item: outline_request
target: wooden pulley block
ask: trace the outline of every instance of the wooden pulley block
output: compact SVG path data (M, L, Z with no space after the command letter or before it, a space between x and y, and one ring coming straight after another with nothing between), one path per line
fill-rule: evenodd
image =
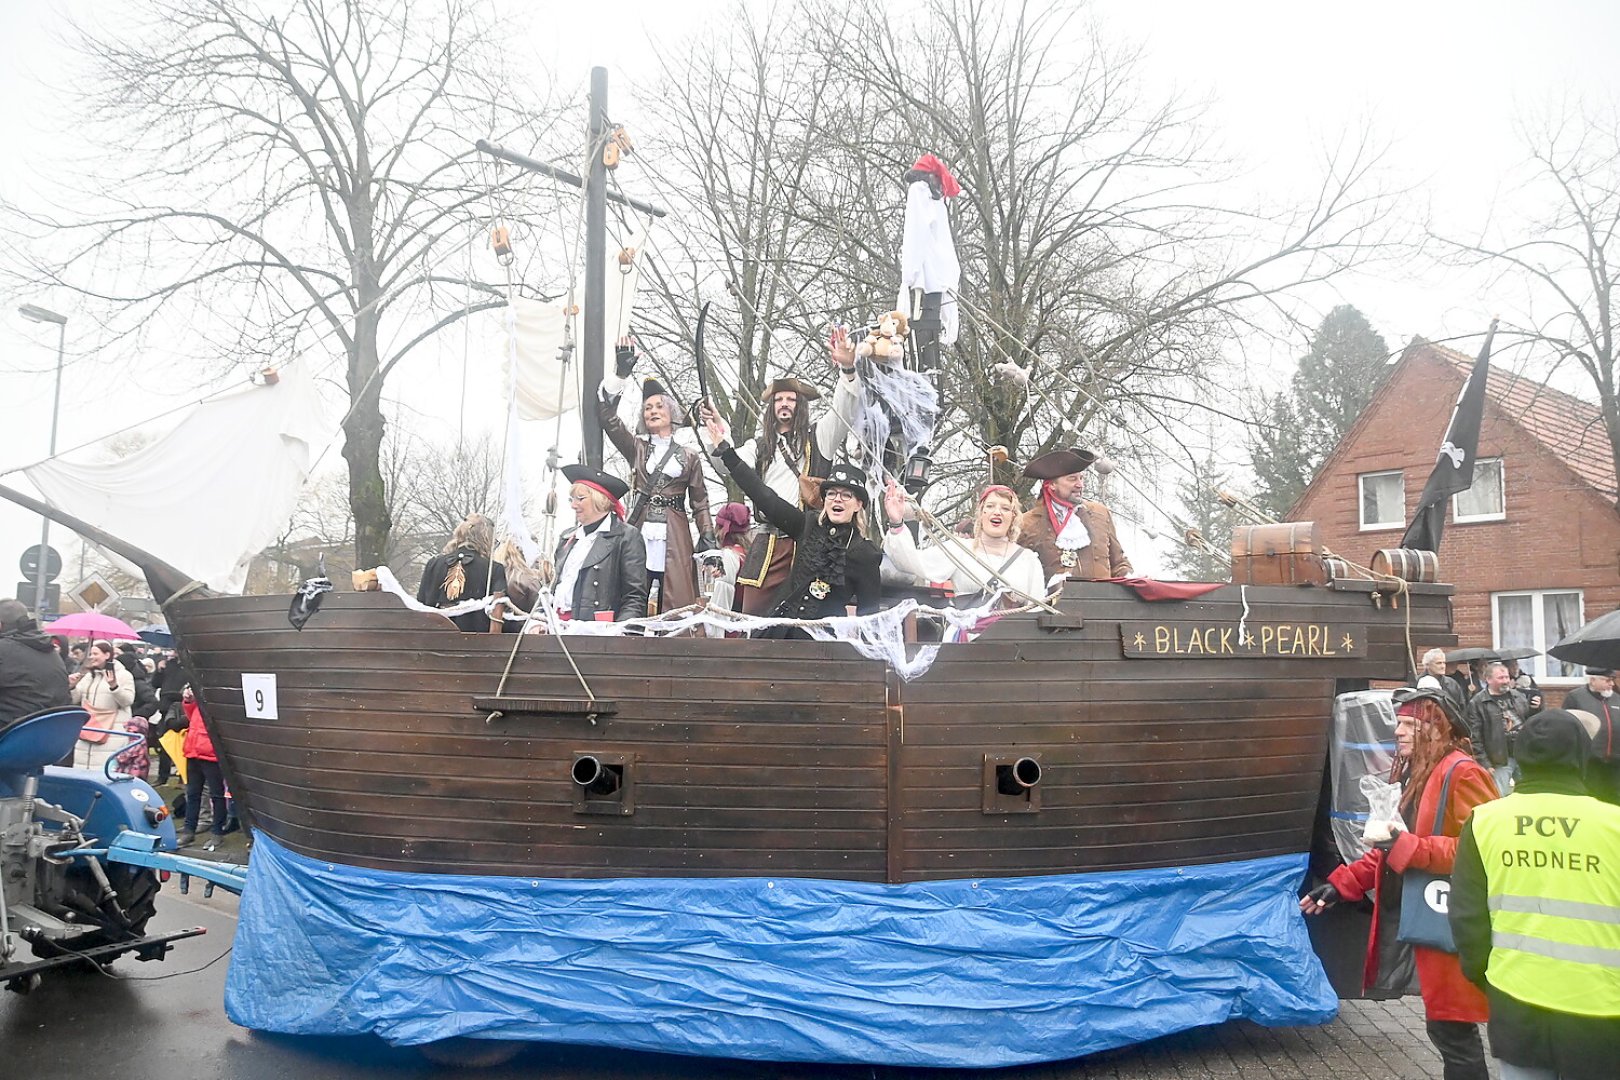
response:
M496 226L491 231L490 245L498 260L505 266L515 259L509 231L505 226Z
M626 247L621 249L617 256L618 262L622 272L628 273L634 264L637 253L637 249L633 247Z

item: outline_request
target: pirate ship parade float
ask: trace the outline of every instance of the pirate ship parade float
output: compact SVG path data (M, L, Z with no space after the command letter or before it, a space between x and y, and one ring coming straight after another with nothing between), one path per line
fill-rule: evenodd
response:
M227 987L227 1014L250 1029L307 1034L375 1033L404 1045L467 1036L763 1059L982 1067L1061 1059L1237 1017L1274 1025L1325 1022L1337 1007L1295 904L1319 807L1334 694L1409 676L1411 643L1452 644L1449 586L1331 575L1306 528L1284 526L1235 559L1231 585L1069 580L1054 597L979 620L972 641L915 644L903 632L915 602L822 628L828 640L755 640L672 633L654 618L624 633L472 634L388 591L331 591L293 627L286 596L221 596L197 584L198 569L157 556L165 537L114 535L72 495L74 468L50 462L28 473L47 501L0 489L140 565L162 603L255 845ZM234 483L255 446L242 417L268 422L269 443L293 448L307 382L291 377L217 401L238 456L225 467Z

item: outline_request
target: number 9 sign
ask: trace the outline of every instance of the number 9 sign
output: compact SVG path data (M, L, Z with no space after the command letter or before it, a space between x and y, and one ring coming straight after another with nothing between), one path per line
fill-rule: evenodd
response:
M277 682L275 674L254 674L244 673L241 678L245 713L247 718L273 720L278 719L277 702Z

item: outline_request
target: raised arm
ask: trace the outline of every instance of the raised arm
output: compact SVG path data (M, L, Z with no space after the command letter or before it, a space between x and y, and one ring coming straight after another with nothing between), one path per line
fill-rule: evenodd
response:
M625 458L632 473L636 470L637 460L638 440L628 429L618 415L618 403L626 381L617 375L604 375L599 390L598 413L601 426L614 445Z
M726 446L720 452L721 461L758 510L775 526L794 537L800 536L805 526L805 512L782 499L765 484L756 471L742 462L733 448Z
M815 427L816 446L822 455L835 460L844 441L855 425L861 396L861 384L855 369L853 345L849 342L847 329L836 326L829 339L829 352L832 363L837 372L831 406Z

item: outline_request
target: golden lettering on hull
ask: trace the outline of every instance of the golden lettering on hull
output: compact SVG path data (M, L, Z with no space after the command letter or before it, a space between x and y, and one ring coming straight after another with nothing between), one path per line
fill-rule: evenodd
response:
M1250 621L1241 627L1234 623L1120 623L1122 649L1126 658L1263 657L1297 659L1325 659L1365 656L1364 628L1324 623L1267 623Z

